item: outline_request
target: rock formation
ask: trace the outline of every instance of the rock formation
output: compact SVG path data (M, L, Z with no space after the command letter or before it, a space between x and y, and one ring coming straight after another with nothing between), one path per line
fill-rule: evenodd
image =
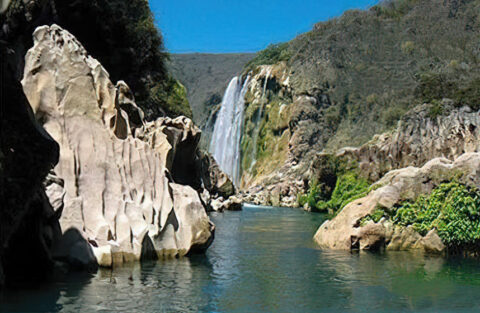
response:
M395 131L377 135L369 142L358 148L345 148L338 151L336 157L349 161L357 162L363 176L373 181L378 180L388 171L409 166L421 166L433 158L442 157L452 160L467 152L476 152L480 150L480 113L467 107L453 108L447 99L443 100L444 107L450 107L448 114L432 118L429 114L429 105L421 105L411 110L403 117Z
M54 178L47 187L47 194L51 202L64 206L60 223L64 232L75 228L88 242L99 264L105 266L148 257L179 256L206 249L213 239L214 227L207 216L198 194L190 185L199 184L187 176L198 143L199 132L187 118L180 117L174 120L164 118L145 124L142 111L136 106L131 92L123 81L113 85L106 70L96 60L89 56L81 44L68 32L56 25L39 27L34 33L34 47L27 52L24 76L22 84L36 117L43 125L46 130L60 145L60 160L54 170Z
M480 153L465 153L453 161L443 158L436 158L428 162L422 168L410 167L391 171L373 185L373 190L365 197L352 202L340 211L336 217L330 221L326 221L319 229L315 235L315 241L324 248L348 250L352 249L375 250L383 246L388 250L399 250L420 249L430 252L444 252L445 248L435 231L428 233L425 237L421 236L410 227L393 226L388 220L383 219L376 223L372 221L362 226L359 220L373 213L379 206L388 210L395 210L395 206L406 200L414 200L420 195L429 193L442 182L455 179L462 183L476 187L480 187L480 176L478 170L480 166Z

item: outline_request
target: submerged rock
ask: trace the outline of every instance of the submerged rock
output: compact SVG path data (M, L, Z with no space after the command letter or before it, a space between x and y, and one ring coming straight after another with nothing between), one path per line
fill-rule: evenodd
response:
M222 212L227 211L241 211L242 209L242 203L243 203L241 199L235 196L232 196L225 200L222 197L212 200L211 204L213 212L214 211Z
M47 186L52 203L58 202L61 194L64 208L60 222L63 230L76 229L92 248L92 253L100 265L104 266L141 259L145 257L182 256L191 251L203 250L212 242L214 227L210 221L196 191L190 187L176 184L193 185L198 183L187 178L185 173L189 171L194 156L200 133L189 119L182 117L173 120L165 118L149 123L143 122L143 112L136 106L131 92L124 82L112 84L106 71L99 62L89 56L81 44L68 32L56 25L39 27L34 34L34 47L27 53L25 71L22 83L35 115L49 133L60 145L60 160L54 170L57 177L64 182L63 186L54 182Z

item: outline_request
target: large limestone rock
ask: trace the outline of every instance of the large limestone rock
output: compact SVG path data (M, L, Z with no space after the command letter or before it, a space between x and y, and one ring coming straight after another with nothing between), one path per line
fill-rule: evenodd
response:
M96 60L89 56L81 44L69 33L56 25L39 27L34 33L34 47L27 53L25 71L22 83L35 115L47 131L60 144L60 160L55 169L56 180L48 188L51 203L63 201L63 214L60 221L63 231L74 228L88 241L98 262L105 266L148 257L184 255L191 251L207 248L213 237L214 226L209 220L197 194L191 187L173 184L176 159L192 158L185 155L177 156L180 145L182 154L190 154L188 145L198 142L199 133L188 118L164 119L144 125L143 114L135 104L132 94L124 82L112 84L106 71ZM57 181L63 181L62 187Z
M443 182L455 179L462 183L474 186L480 187L480 153L464 153L453 162L444 158L437 158L430 161L421 168L411 167L390 171L380 180L374 184L374 190L365 197L352 202L346 206L334 219L325 222L318 230L314 237L315 241L323 248L347 250L354 249L375 250L384 245L387 250L404 250L419 249L424 251L441 253L446 249L436 232L430 232L425 237L421 236L410 227L405 228L391 225L388 221L383 220L376 224L372 222L362 226L360 222L362 218L373 213L379 207L392 208L397 204L407 200L415 200L420 194L428 194L437 186Z

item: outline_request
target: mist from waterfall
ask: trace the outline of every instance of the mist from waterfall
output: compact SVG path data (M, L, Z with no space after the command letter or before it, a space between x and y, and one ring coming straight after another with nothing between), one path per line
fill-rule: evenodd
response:
M240 162L241 152L240 145L242 134L244 119L245 99L244 99L250 79L249 75L242 83L241 77L234 77L230 82L225 92L219 113L215 123L214 129L210 146L210 151L222 170L228 175L237 187L240 182Z

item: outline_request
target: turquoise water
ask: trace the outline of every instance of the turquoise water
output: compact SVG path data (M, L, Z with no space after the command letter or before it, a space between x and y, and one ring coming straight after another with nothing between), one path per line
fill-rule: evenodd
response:
M323 220L323 216L292 209L252 207L248 206L241 212L228 212L211 216L217 227L215 241L205 256L197 256L148 264L122 267L114 270L101 270L94 275L74 275L66 277L59 277L53 282L39 286L21 286L16 290L10 290L0 295L0 311L31 312L108 312L112 311L129 312L406 312L480 312L480 261L472 259L447 259L421 256L403 252L378 255L367 253L352 254L348 252L323 251L316 248L311 238Z

